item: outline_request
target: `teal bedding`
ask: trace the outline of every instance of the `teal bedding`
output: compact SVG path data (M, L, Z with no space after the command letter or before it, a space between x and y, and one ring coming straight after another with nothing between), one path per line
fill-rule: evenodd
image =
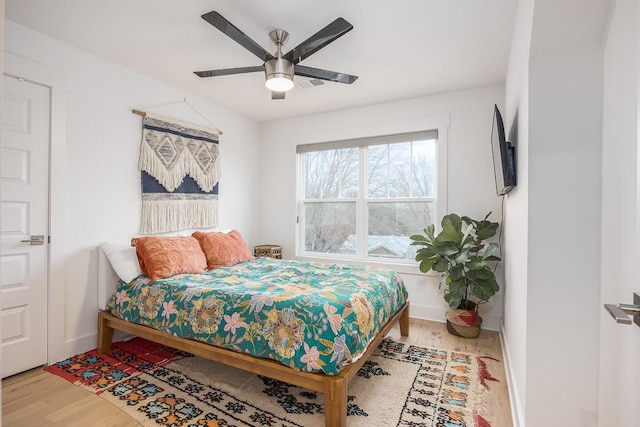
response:
M360 356L384 324L407 301L407 292L401 279L394 271L373 267L309 263L263 257L255 261L215 269L202 274L182 274L148 284L148 279L142 276L129 283L119 282L108 306L112 314L133 323L145 325L168 334L204 342L217 346L263 358L274 359L297 370L335 375L346 365Z

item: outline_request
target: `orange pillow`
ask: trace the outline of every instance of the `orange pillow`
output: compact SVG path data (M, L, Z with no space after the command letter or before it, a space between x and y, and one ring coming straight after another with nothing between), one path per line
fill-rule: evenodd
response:
M198 240L203 251L206 257L208 269L212 269L223 266L231 266L241 262L251 261L255 260L241 235L236 229L228 233L218 232L195 232L191 235Z
M143 237L133 238L131 244L135 247L141 271L150 278L150 284L156 280L170 277L177 274L188 273L194 274L201 273L206 270L207 265L207 261L198 241L194 238L189 236L182 236L178 237Z

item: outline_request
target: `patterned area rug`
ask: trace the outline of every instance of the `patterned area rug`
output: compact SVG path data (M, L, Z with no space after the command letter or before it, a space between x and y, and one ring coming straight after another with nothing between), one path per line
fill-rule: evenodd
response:
M101 355L93 351L75 356L51 366L47 370L99 395L124 411L144 426L199 427L262 426L303 427L324 426L323 395L278 381L238 370L138 338L114 344L111 352ZM405 344L385 339L350 384L348 392L348 426L372 426L491 427L486 414L487 380L495 380L487 370L486 360L495 360L466 353L448 351Z

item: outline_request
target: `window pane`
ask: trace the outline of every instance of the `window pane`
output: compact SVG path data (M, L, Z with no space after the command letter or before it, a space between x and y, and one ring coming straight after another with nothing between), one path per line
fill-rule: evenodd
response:
M346 148L348 149L326 150L323 151L304 153L305 177L305 199L342 198L354 198L358 196L358 179L359 173L358 148Z
M412 144L412 166L411 183L413 192L412 195L416 197L436 197L436 140L426 140L424 141L414 141Z
M407 197L434 197L436 186L436 140L424 140L410 142L371 146L367 147L368 189L368 198Z
M309 252L355 254L355 238L350 238L354 242L353 246L345 245L350 236L355 235L356 225L356 206L355 202L323 203L304 203L305 219L305 250Z
M369 257L377 257L407 259L413 259L415 255L415 248L411 246L409 236L420 232L428 225L433 223L434 213L434 202L385 203L368 203L368 224L367 251Z
M376 198L387 197L388 191L388 170L389 166L388 157L388 151L389 145L375 145L367 148L367 160L368 182L368 194L370 198Z
M411 148L412 144L409 142L389 145L389 197L411 197Z

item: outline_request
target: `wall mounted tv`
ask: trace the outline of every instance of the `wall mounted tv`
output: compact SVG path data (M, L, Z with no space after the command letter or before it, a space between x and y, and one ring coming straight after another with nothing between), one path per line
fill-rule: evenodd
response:
M493 125L491 138L491 142L493 157L493 161L496 189L498 195L504 195L511 191L516 185L515 152L513 145L510 142L506 141L503 120L497 105L495 105L494 110Z

